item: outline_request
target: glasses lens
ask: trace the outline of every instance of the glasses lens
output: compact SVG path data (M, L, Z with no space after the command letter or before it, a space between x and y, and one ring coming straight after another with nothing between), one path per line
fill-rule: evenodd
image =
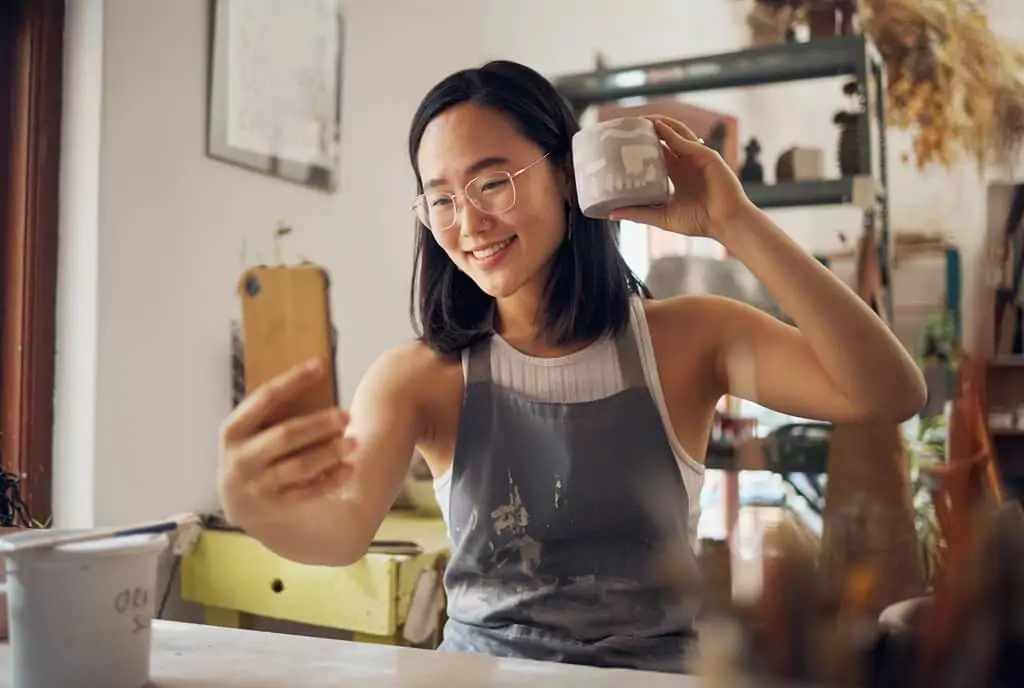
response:
M455 223L456 215L456 208L453 195L441 192L428 192L417 198L414 204L414 209L420 222L429 229L437 231L449 228Z
M510 174L506 172L497 172L484 175L473 181L467 191L468 198L478 209L489 214L497 214L507 211L515 204L516 196L514 183Z

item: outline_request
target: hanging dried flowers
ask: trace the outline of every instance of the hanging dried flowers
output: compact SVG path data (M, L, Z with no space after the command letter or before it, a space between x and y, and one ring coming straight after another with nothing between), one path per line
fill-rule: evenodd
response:
M982 3L976 0L861 0L860 22L863 32L872 38L885 60L888 80L888 113L890 125L913 132L913 157L918 169L935 163L950 168L963 153L969 155L981 166L1018 161L1024 148L1024 51L1000 38L991 30Z

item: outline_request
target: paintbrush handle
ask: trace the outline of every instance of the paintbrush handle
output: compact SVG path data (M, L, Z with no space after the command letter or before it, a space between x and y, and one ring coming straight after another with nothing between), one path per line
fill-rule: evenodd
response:
M131 527L117 531L114 536L119 537L146 534L154 534L176 530L179 525L178 521L166 521L155 523Z
M174 531L185 521L194 517L186 515L167 520L146 522L130 526L123 526L95 529L80 533L59 533L22 543L9 543L5 550L12 553L55 547L63 545L85 543L112 538L146 534L154 534Z

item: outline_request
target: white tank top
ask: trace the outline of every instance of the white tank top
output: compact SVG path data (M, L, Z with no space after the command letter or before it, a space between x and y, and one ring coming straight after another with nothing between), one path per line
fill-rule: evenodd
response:
M494 383L538 401L561 403L581 403L609 397L626 389L613 338L606 337L573 354L554 358L538 358L521 353L496 334L491 347L491 376ZM645 313L640 299L635 297L631 301L630 325L640 352L647 386L656 403L688 496L688 524L690 545L695 548L700 511L700 495L704 480L704 466L691 458L681 446L672 427L659 377ZM434 492L445 522L449 524L449 511L451 474L450 470L433 481ZM468 350L463 352L463 372L466 376ZM622 470L629 470L625 463Z

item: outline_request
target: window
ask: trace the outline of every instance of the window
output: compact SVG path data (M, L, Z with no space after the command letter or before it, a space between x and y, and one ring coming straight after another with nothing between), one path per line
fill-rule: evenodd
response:
M636 276L642 280L646 279L650 264L650 251L648 239L648 226L622 220L619 227L619 238L620 250L626 263Z

